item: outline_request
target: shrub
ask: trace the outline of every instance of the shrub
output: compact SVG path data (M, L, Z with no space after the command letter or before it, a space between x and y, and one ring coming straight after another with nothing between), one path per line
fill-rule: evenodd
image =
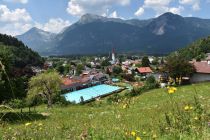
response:
M107 99L107 103L112 104L110 103L115 103L120 101L121 97L120 95L116 93L117 94L114 94L108 97Z
M24 101L19 99L15 99L11 100L8 104L11 108L18 108L16 109L24 108L26 105Z

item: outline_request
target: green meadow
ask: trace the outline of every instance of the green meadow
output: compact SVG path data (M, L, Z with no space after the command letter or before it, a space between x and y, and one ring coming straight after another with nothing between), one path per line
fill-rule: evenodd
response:
M208 125L210 109L210 83L202 83L199 84L177 87L177 91L172 94L168 94L167 89L157 89L146 92L138 96L132 97L124 97L124 93L120 93L121 98L118 101L108 102L109 97L83 105L76 105L60 106L56 105L51 109L47 109L45 105L39 106L35 108L31 108L31 113L28 113L28 108L24 108L21 114L20 110L6 109L2 109L4 115L1 119L0 128L0 138L7 140L13 139L28 140L53 140L68 139L72 140L76 139L107 140L111 139L116 140L143 140L158 139L162 140L185 139L189 140L198 139L210 139L210 128Z

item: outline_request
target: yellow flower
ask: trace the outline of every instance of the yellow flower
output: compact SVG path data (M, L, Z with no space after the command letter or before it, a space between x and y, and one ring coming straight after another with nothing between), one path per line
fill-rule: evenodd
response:
M175 91L177 91L177 88L173 87L171 89Z
M194 109L192 108L194 107L188 105L184 107L185 112L186 111Z
M123 109L126 109L127 108L127 104L124 104L123 107Z
M31 125L31 123L26 123L25 126L27 126Z
M157 135L155 134L154 133L152 137L153 139L157 138Z
M136 132L132 131L131 134L132 136L136 136Z
M40 123L39 122L38 126L42 126L44 124Z
M140 137L136 137L136 140L141 140L141 138Z
M191 108L187 105L187 106L184 107L184 110L187 111Z
M169 88L168 93L171 94L175 93L175 91L171 89L170 90Z
M174 92L177 91L177 88L173 87L167 87L169 95L170 94L176 93Z
M127 132L125 132L125 135L129 135L129 133Z
M195 117L194 120L198 120L198 117Z

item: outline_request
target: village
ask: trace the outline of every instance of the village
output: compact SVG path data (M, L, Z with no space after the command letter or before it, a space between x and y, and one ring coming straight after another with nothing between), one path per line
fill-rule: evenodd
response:
M166 62L165 57L145 56L135 56L117 55L114 48L109 55L99 57L89 56L78 59L75 57L65 58L50 57L46 58L46 61L43 69L35 67L33 70L36 74L47 70L56 69L60 74L62 78L62 86L61 84L62 93L70 93L84 89L88 89L88 88L103 84L119 86L128 89L138 88L144 86L147 79L152 77L156 81L158 86L154 88L162 87L166 87L175 83L180 85L210 81L210 54L206 54L206 58L202 60L198 61L194 60L188 62L192 64L195 69L192 75L187 73L181 77L172 78L167 70L164 69L164 65ZM101 96L99 91L97 91L96 96L92 96L88 98L88 101L96 98ZM84 92L80 94L76 93L80 96L78 100L82 100ZM109 92L104 95L114 93L111 91ZM70 99L66 99L69 101L75 101ZM69 98L74 98L73 96ZM91 96L91 90L90 93Z

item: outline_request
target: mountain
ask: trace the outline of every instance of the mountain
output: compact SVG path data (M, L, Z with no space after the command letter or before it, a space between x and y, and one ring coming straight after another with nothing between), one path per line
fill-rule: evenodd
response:
M41 44L37 42L42 42L47 39L44 37L39 37L40 40L36 39L33 44L30 40L24 41L22 38L23 35L17 37L29 46L40 52L46 51L44 52L50 55L60 55L83 54L97 54L108 53L113 48L120 53L129 52L144 53L148 53L163 54L171 52L184 47L195 40L210 35L210 20L191 17L183 17L175 14L169 13L164 14L159 16L159 17L146 20L140 20L136 19L126 20L115 18L109 18L91 14L86 14L81 17L79 21L72 25L66 28L60 33L56 35L52 35L47 44L38 46L31 46L34 44ZM34 35L34 33L27 32L27 34L24 34L26 39L27 38ZM38 50L42 48L42 51Z
M17 38L23 42L28 46L35 51L40 52L38 53L43 53L49 51L50 49L53 45L53 41L56 35L57 34L55 34L48 32L42 30L35 27L31 29L25 33L21 35L16 36L16 38Z

